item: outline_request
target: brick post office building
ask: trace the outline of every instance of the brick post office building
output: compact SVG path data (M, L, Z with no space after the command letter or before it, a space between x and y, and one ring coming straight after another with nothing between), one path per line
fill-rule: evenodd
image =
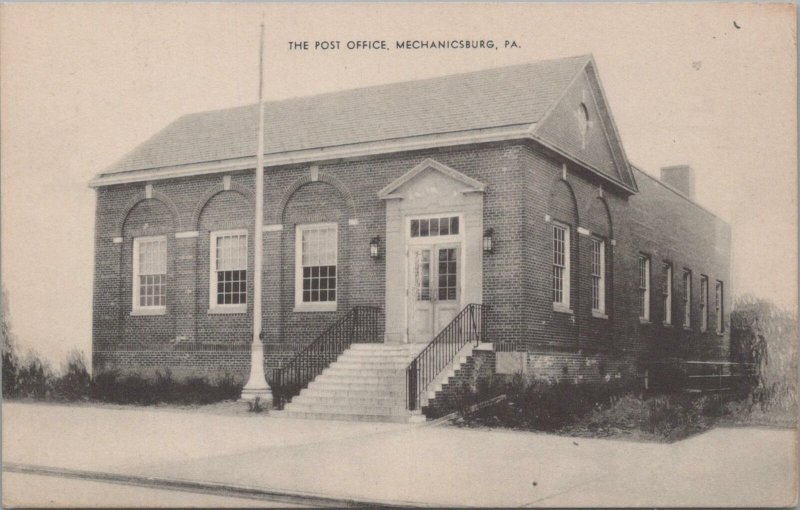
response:
M176 120L91 181L97 192L93 332L93 369L146 372L168 368L177 375L248 374L254 312L263 317L264 368L270 379L307 347L349 320L351 334L358 329L358 311L370 311L372 344L346 344L351 376L369 372L368 360L378 360L381 347L401 368L443 331L461 337L480 314L479 342L445 356L450 376L462 369L504 374L522 371L536 376L596 380L627 373L640 374L647 363L663 359L724 360L728 356L727 313L729 307L730 227L694 202L694 177L690 166L663 167L659 181L629 163L591 56L581 56L266 103L263 246L253 247L257 105L190 114ZM252 308L253 249L263 252L262 310ZM453 326L469 308L470 324Z

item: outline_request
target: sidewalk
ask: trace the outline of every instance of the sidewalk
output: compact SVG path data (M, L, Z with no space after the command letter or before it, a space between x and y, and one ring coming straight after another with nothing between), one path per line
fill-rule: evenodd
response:
M483 506L792 506L796 492L795 435L793 431L749 428L718 429L672 445L575 438L523 432L476 430L390 424L312 421L273 418L262 415L235 416L142 408L113 409L98 407L8 403L3 405L3 462L145 477L154 477L300 493L367 502L408 505Z

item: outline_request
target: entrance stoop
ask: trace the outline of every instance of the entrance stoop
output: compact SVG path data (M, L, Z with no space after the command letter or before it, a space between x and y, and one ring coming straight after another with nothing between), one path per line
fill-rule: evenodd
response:
M272 413L277 417L336 420L412 423L425 422L425 416L418 411L407 410L406 369L415 356L424 348L425 344L388 344L360 343L353 345L339 356L337 360L327 368L285 406L284 410Z

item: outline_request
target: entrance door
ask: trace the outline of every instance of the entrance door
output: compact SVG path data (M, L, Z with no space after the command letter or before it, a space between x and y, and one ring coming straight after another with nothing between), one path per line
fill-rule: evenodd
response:
M455 243L428 245L413 245L409 247L409 290L408 295L409 303L408 331L409 343L427 343L452 320L459 311L461 278L460 255L460 243Z

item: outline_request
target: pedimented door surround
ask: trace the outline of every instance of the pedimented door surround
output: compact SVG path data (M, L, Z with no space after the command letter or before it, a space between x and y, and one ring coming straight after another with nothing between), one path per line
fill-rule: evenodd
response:
M432 159L427 159L380 191L379 196L386 204L386 343L428 342L466 303L482 303L482 264L483 198L484 184ZM428 257L428 287L426 292L431 292L430 299L412 300L412 294L420 292L414 261L425 258L425 252ZM427 228L432 229L433 220L458 217L458 234L452 235L449 222L446 229L428 230L424 236L417 230L412 236L412 220L419 220L415 224L419 230L421 221L427 220ZM443 299L438 299L441 291Z

